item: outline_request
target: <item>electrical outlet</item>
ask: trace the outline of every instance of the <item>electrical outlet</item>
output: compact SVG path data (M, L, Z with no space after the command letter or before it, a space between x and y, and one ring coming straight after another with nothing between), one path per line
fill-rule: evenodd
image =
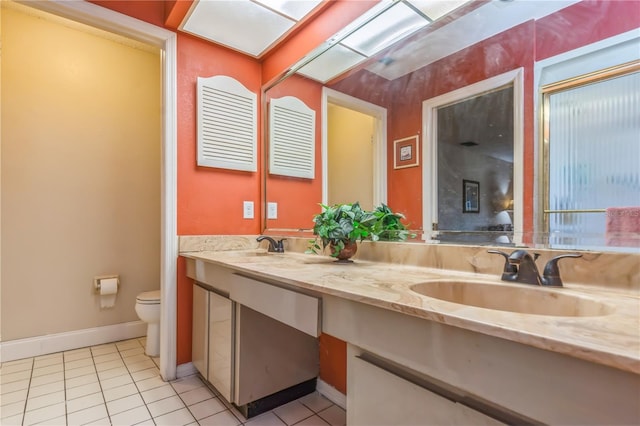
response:
M254 205L253 201L244 201L243 204L243 218L246 219L253 219L254 217Z
M267 219L277 219L277 203L275 202L268 202L267 205Z

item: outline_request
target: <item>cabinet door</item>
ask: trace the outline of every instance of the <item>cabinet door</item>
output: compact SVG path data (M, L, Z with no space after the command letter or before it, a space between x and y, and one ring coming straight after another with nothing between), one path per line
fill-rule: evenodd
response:
M208 291L196 284L193 285L193 305L192 328L192 361L195 367L203 377L207 377L208 369L208 338L209 302Z
M441 396L368 362L356 357L350 357L348 367L347 424L368 426L383 425L502 425L504 424L468 407Z
M208 362L209 366L207 379L221 394L227 401L233 402L231 398L232 393L233 355L233 329L234 313L233 302L229 299L210 291L209 296L209 322L208 326L209 342L209 351Z

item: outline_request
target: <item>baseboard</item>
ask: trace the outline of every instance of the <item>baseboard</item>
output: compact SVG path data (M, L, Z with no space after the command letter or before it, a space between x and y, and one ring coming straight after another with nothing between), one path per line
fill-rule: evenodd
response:
M190 363L181 364L177 366L176 373L176 378L180 378L192 375L199 373L198 372L193 363L189 362Z
M316 388L317 391L328 399L335 404L346 410L346 395L342 393L335 388L330 385L319 378L318 377Z
M43 355L85 347L134 338L141 337L146 335L147 324L142 321L133 321L125 323L47 335L15 340L0 342L0 362L4 362Z

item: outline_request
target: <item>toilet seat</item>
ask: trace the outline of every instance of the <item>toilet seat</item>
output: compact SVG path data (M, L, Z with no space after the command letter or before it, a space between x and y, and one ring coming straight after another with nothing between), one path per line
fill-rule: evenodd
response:
M145 292L139 294L136 298L136 303L146 305L151 305L160 304L160 290L153 291Z

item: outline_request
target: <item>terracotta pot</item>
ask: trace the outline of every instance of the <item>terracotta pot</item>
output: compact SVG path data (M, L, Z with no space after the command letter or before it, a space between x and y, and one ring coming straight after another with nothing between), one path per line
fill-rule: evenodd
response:
M357 250L357 241L350 241L345 243L345 247L338 253L336 262L341 263L352 263L353 261L349 259L356 254ZM335 253L335 246L332 245L332 252Z

